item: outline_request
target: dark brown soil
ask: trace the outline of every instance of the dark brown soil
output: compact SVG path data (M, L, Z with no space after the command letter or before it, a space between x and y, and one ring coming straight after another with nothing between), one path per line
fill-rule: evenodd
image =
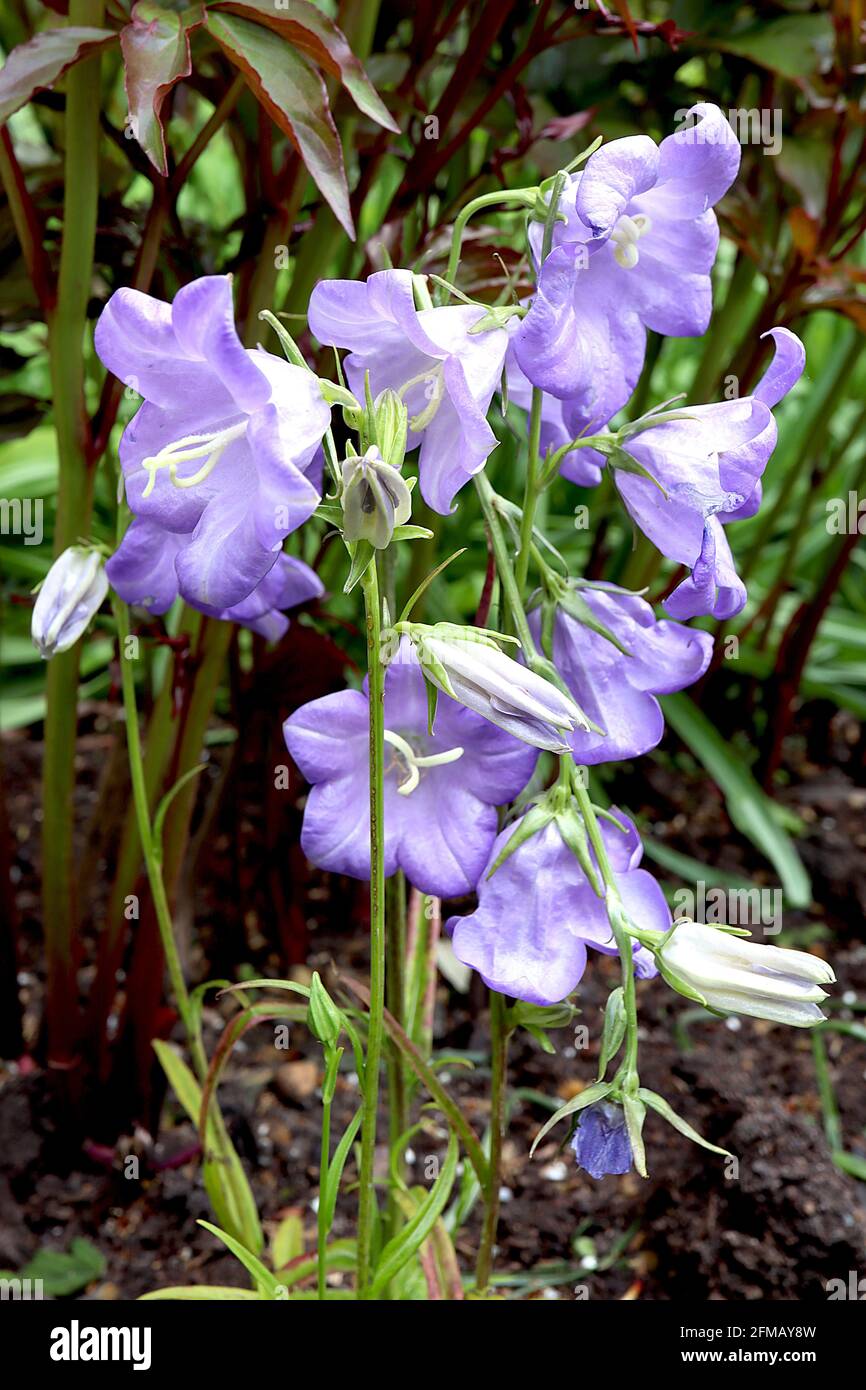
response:
M651 1115L645 1129L650 1180L633 1175L597 1183L575 1168L560 1129L529 1160L529 1145L548 1112L536 1096L564 1100L593 1079L601 1012L616 967L594 955L577 997L590 1046L576 1052L570 1028L554 1033L555 1057L522 1032L512 1043L512 1117L505 1149L500 1247L496 1264L513 1296L661 1300L825 1299L827 1281L862 1269L866 1247L866 1186L833 1166L825 1137L809 1035L745 1019L723 1022L695 1012L657 980L640 986L642 1083L662 1093L705 1137L737 1155L737 1173ZM108 1270L86 1297L125 1298L175 1283L246 1283L240 1268L195 1221L211 1215L197 1170L194 1131L169 1099L157 1141L141 1130L124 1138L114 1158L103 1144L70 1145L54 1079L29 1056L0 1070L0 1267L19 1268L41 1246L64 1248L84 1234L102 1250ZM803 850L823 911L785 915L785 933L832 957L839 976L838 1001L849 990L866 1000L866 947L861 943L866 825L856 737L842 720L813 734L832 766L810 762L809 738L792 744L782 798L807 822ZM269 1232L290 1209L302 1214L309 1249L314 1247L320 1105L315 1094L291 1100L282 1066L317 1055L303 1027L292 1028L290 1052L275 1050L272 1025L265 1024L236 1047L220 1096ZM260 835L260 774L253 759L229 766L216 831L217 855L190 901L210 960L226 917L237 937L237 898L227 901L227 887L240 874L244 905L241 938L256 973L280 974L299 939L275 928L269 890L277 855L286 902L295 903L284 845ZM751 847L732 830L717 790L698 774L661 757L619 777L615 796L679 851L736 873L767 874ZM34 1027L41 1003L32 799L39 747L13 738L4 747L20 915L25 1026L38 1056ZM307 968L364 974L363 895L347 884L312 878L304 884L301 933L308 933ZM436 1047L469 1054L477 1068L449 1067L444 1073L479 1134L486 1123L485 1016L475 1008L482 995L460 996L442 984L438 995ZM854 1038L825 1034L846 1149L866 1160L866 1048ZM111 732L97 710L82 755L82 810L92 807ZM357 1088L349 1069L340 1078L335 1110L336 1132L357 1105ZM434 1120L414 1145L418 1181L426 1156L442 1149L443 1131ZM471 1273L477 1232L477 1212L456 1239L463 1270ZM350 1233L355 1199L351 1189L341 1197L335 1235ZM205 1014L209 1047L233 1006L222 1004ZM123 1156L138 1155L140 1178L123 1177ZM229 864L241 821L240 867ZM841 1006L834 1017L862 1017ZM343 1188L355 1180L350 1159Z

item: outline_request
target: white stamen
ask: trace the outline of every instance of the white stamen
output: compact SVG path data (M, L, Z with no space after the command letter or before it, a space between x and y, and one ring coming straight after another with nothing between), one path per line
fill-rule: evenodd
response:
M639 256L637 246L638 240L651 229L651 219L644 214L629 215L623 214L618 220L611 234L611 241L615 243L614 256L618 264L625 269L632 269L638 264Z
M216 466L228 446L245 433L248 421L244 420L221 431L185 436L164 446L157 455L143 459L142 466L150 476L143 493L145 498L151 494L156 482L157 473L164 468L168 469L171 483L178 488L192 488L206 479ZM177 476L178 465L201 458L206 461L191 477L181 478Z
M398 393L400 399L405 401L406 394L414 387L422 383L429 383L429 387L425 385L425 393L428 397L428 404L417 414L409 419L409 427L414 432L420 432L429 426L437 412L443 396L443 364L439 363L435 368L411 378L401 387Z
M407 775L397 788L398 794L409 795L420 784L420 769L448 764L457 761L463 754L464 748L457 747L434 754L418 755L408 742L400 735L386 728L383 732L383 739L396 750L399 759L404 765Z

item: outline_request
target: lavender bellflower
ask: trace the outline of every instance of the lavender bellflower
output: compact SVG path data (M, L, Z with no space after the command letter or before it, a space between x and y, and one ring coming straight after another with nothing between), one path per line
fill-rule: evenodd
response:
M501 376L509 336L502 327L476 333L471 332L485 315L485 308L459 305L417 310L415 305L412 273L395 269L374 273L364 283L347 280L320 281L312 293L309 308L309 327L322 343L351 350L344 363L349 384L358 399L363 400L367 372L374 397L388 388L395 390L409 409L408 449L421 445L419 460L420 491L427 504L442 515L451 511L455 493L481 469L498 442L485 416Z
M384 857L387 876L402 868L416 889L444 898L473 892L490 852L497 830L497 807L516 797L531 777L537 756L536 751L443 694L439 700L433 736L428 733L428 707L423 675L410 643L404 638L385 675L385 770ZM285 721L284 732L290 754L312 787L303 816L302 847L310 860L322 868L364 879L370 876L368 741L369 698L365 690L345 690L305 704Z
M173 554L173 569L181 596L203 611L217 616L248 598L277 562L284 538L314 512L320 496L304 470L312 468L331 414L313 374L261 350L246 350L234 328L230 276L207 276L180 289L171 306L133 289L119 289L107 303L96 328L96 349L107 367L144 397L144 402L122 435L120 455L129 506L137 518L183 540ZM120 545L142 546L140 532Z
M647 328L669 336L700 336L708 326L712 306L711 273L720 237L713 208L735 179L740 163L740 144L722 112L714 105L699 102L688 114L697 123L683 126L657 146L644 134L611 141L591 156L583 170L570 176L558 207L565 220L556 222L551 252L540 267L538 287L529 312L513 338L517 362L531 383L570 403L572 417L580 420L579 428L599 429L624 405L635 386L644 361ZM542 228L537 223L531 234L536 260L540 257Z
M605 954L617 954L604 900L598 896L573 852L562 839L555 820L523 842L490 876L489 870L519 825L519 820L500 833L491 850L486 873L478 885L479 907L467 917L452 917L447 924L457 958L478 971L491 989L540 1006L561 1002L575 989L585 969L588 945ZM659 885L649 873L638 867L643 851L635 826L625 815L617 813L618 826L604 821L601 831L624 907L639 928L664 931L671 925L670 913ZM657 973L651 953L634 942L636 973L643 978Z

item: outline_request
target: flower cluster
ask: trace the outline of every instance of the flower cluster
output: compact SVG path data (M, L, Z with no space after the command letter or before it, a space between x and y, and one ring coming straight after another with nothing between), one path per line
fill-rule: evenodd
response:
M310 860L325 870L364 879L403 872L415 889L443 900L475 896L447 920L455 956L528 1018L567 1001L582 979L589 949L622 958L623 983L607 1002L597 1082L548 1123L578 1112L571 1143L578 1162L593 1176L645 1169L641 1131L647 1105L683 1129L664 1099L638 1085L635 979L660 975L675 990L709 1008L800 1026L818 1023L831 969L813 956L745 941L729 929L673 921L659 884L642 866L643 844L629 815L594 806L584 769L646 754L664 735L661 697L693 686L709 668L714 639L684 623L697 616L732 617L747 603L724 528L756 512L777 433L773 411L805 370L804 347L788 328L772 328L773 359L751 393L716 403L657 407L635 419L621 419L645 363L647 332L696 337L708 328L719 233L714 208L738 174L740 146L720 110L701 102L681 129L657 145L645 135L616 140L594 152L581 169L514 195L530 212L528 246L535 288L524 304L433 303L426 277L398 268L316 285L309 302L308 328L320 345L346 350L337 384L320 381L276 319L289 361L243 346L234 327L230 277L206 276L181 289L170 306L131 289L114 293L97 324L96 348L105 365L145 399L119 444L125 494L133 519L105 568L95 550L73 548L52 569L34 608L33 637L46 657L75 643L111 586L126 601L163 614L179 597L202 612L277 639L287 627L286 611L323 593L318 575L283 550L286 538L313 515L339 531L349 556L345 592L363 583L370 659L368 681L303 705L284 724L286 746L308 785L301 844ZM379 597L379 571L399 590L393 544L433 536L411 521L415 481L428 507L447 516L470 481L479 494L498 580L495 602L516 638L483 628L411 621L409 614L435 569L396 619ZM535 526L535 503L559 473L581 487L597 485L607 469L629 521L666 557L683 568L660 616L646 598L609 583L573 578ZM497 391L530 413L530 463L523 511L495 493L485 471L498 442L488 418ZM311 1006L320 1035L335 1043L340 1021ZM340 456L330 429L335 406L350 436ZM530 563L537 569L539 588L524 602ZM333 492L322 499L323 443ZM417 449L417 479L402 470Z

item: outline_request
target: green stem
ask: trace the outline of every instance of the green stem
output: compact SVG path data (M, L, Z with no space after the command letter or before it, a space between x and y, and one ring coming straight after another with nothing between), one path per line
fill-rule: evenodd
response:
M379 1077L384 1028L385 983L384 776L384 671L381 650L381 611L376 564L371 564L362 581L365 605L369 691L370 852L371 858L370 899L370 999L363 1110L359 1189L357 1291L359 1299L369 1297L373 1227L375 1207L374 1166L379 1090Z
M636 997L633 952L631 938L622 927L617 912L610 912L611 901L619 905L619 893L592 801L580 775L573 779L572 786L603 881L607 890L609 920L621 959L622 981L626 1019L626 1044L621 1074L636 1074L638 1043Z
M516 567L516 582L518 590L522 595L526 585L532 542L533 528L539 493L540 455L540 440L544 392L536 386L532 389L530 416L528 456L520 532L520 543ZM566 180L565 172L559 172L554 180L545 218L541 257L542 265L550 253L558 214L559 203Z
M99 186L100 58L98 54L74 66L68 73L65 127L64 208L57 302L48 319L54 425L58 441L59 475L54 553L58 554L89 532L93 492L89 422L86 409L84 339L93 263ZM54 1063L69 1064L77 1035L75 963L76 916L74 886L73 805L80 643L50 661L47 674L43 777L43 912L48 976L46 1008L49 1034L49 1054ZM70 0L70 25L99 28L103 17L103 0Z
M319 1201L317 1216L317 1278L318 1298L323 1301L326 1296L326 1278L327 1268L326 1257L327 1243L326 1205L324 1197L330 1160L331 1100L326 1098L323 1102L320 1152Z
M132 658L127 655L130 633L129 608L112 592L112 601L118 635L122 691L124 707L131 782L139 835L159 931L174 996L183 1023L196 1071L203 1085L208 1073L207 1060L192 1009L175 939L172 919L162 873L161 849L154 839L141 743Z
M474 475L474 482L491 541L497 570L514 631L520 641L529 664L533 665L539 655L530 631L504 534L496 508L496 495L484 471Z
M491 1078L491 1102L490 1137L487 1174L483 1189L484 1203L484 1217L476 1267L476 1288L478 1293L485 1293L489 1286L499 1216L502 1148L505 1128L505 1099L507 1080L507 1057L509 1032L506 1020L506 1004L504 996L494 991L490 991Z
M467 224L474 213L486 207L515 202L525 207L535 207L537 190L533 188L511 190L503 189L479 196L465 205L455 220L452 235L452 240L448 264L445 277L449 284L455 284L461 254L463 237ZM443 293L441 286L437 294Z
M388 1009L401 1026L406 1028L406 882L401 870L388 881L387 984ZM391 1045L387 1050L387 1063L389 1106L389 1140L392 1151L395 1143L408 1128L409 1100L407 1071L403 1054L398 1047ZM392 1236L402 1223L402 1212L398 1202L391 1200L389 1214L389 1223ZM402 1150L398 1160L398 1171L404 1176L405 1158Z
M538 483L540 460L540 436L542 420L543 392L535 386L532 391L529 430L529 443L525 487L521 518L519 551L517 558L515 576L518 590L522 593L526 586L532 543L533 528L538 498Z

